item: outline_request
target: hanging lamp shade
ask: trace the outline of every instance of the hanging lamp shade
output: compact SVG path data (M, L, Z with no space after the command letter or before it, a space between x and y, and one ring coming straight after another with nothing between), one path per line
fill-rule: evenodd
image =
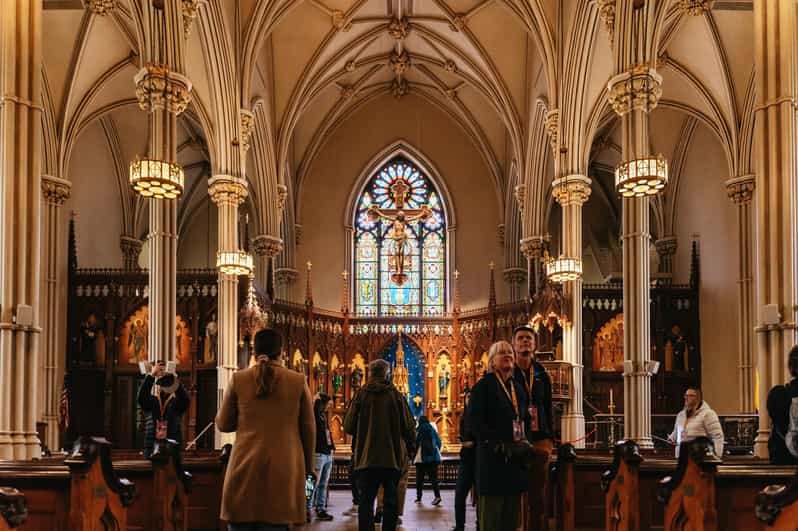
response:
M250 274L253 270L253 258L251 254L241 250L235 251L221 251L217 252L217 268L221 273L238 276Z
M659 155L634 159L620 164L615 171L615 183L617 192L624 197L640 197L657 194L665 187L668 181L668 164L663 157Z
M165 161L153 159L137 159L130 163L129 180L131 185L137 193L144 197L149 197L157 199L175 199L182 194L184 187L184 173L182 168L177 164Z
M545 263L545 269L547 278L552 282L561 283L581 279L583 271L582 262L581 258L562 256L556 259L549 258Z

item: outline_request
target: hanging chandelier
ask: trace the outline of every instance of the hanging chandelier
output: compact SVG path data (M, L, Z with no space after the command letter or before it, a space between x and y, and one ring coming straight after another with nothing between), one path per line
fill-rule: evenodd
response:
M253 270L253 258L251 254L241 250L235 251L217 251L217 268L221 273L238 276L250 274Z
M184 187L184 171L179 165L166 161L151 159L137 159L130 163L129 181L135 191L144 197L149 197L157 199L175 199L182 194Z
M634 159L620 164L615 171L615 184L617 192L624 197L642 197L659 193L666 185L668 181L668 165L663 156L659 155Z
M556 283L562 283L581 279L583 270L582 265L582 260L579 258L560 255L556 260L547 255L544 259L544 263L546 275L549 281Z

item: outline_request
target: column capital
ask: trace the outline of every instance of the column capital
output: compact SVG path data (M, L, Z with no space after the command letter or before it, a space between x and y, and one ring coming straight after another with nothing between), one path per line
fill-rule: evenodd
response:
M518 205L519 212L522 213L524 212L525 203L526 195L526 190L527 188L525 184L517 184L514 189L514 196Z
M279 285L290 285L294 283L298 279L299 275L298 270L291 268L279 268L275 270L275 282Z
M526 258L539 258L543 255L543 251L547 248L550 238L546 236L532 236L520 240L520 249Z
M674 236L666 236L666 237L659 239L655 241L655 247L657 252L659 256L670 256L675 255L677 248L677 238Z
M728 197L737 205L741 205L749 203L752 199L755 188L755 175L751 174L733 178L725 181L726 188Z
M699 16L710 10L715 0L679 0L678 7L681 11L689 15Z
M270 235L263 234L256 236L253 240L254 253L259 256L275 257L283 251L283 242L281 238Z
M502 277L505 282L512 284L521 284L525 282L527 273L526 269L518 267L510 267L512 268L507 268L502 271Z
M244 178L221 174L213 177L208 181L208 190L213 202L218 205L225 204L230 204L236 206L240 205L248 195L247 184Z
M572 174L555 179L552 183L552 193L555 199L561 206L574 205L581 205L585 203L591 194L591 179L583 175L576 174Z
M115 9L117 4L117 0L82 0L84 7L94 14L102 16L108 14Z
M616 0L597 0L600 17L609 34L611 44L613 42L616 6Z
M255 119L254 113L245 109L240 109L239 112L241 135L240 143L242 148L245 153L249 150L252 133L254 131Z
M642 110L647 112L656 107L662 92L662 76L653 68L648 65L634 65L628 70L611 78L608 83L609 101L616 113L622 116L634 110Z
M182 0L183 23L184 27L184 33L187 38L189 36L191 27L198 14L199 5L206 2L206 0Z
M288 193L288 189L286 185L282 184L277 184L277 206L281 214L284 210L286 205Z
M140 108L145 111L151 112L156 109L161 109L176 115L182 113L191 101L192 84L187 76L170 70L169 66L165 65L149 63L139 70L133 79L136 86L136 94Z
M143 245L143 241L134 237L126 235L122 235L120 238L120 247L123 257L124 268L127 270L139 269L139 258Z
M550 145L555 156L557 155L559 136L560 113L559 109L550 109L547 113L544 120L544 126L549 137Z
M60 178L43 174L41 177L41 186L42 194L47 203L60 206L70 197L72 185L70 181Z

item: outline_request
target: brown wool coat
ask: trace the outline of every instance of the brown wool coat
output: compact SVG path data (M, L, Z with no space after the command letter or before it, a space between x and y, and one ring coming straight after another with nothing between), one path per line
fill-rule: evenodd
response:
M268 362L274 365L277 377L273 394L264 399L256 398L255 367L236 372L227 387L221 408L216 416L216 425L223 432L237 432L225 477L222 501L221 518L233 523L260 522L275 524L304 524L306 516L305 484L306 470L312 470L315 439L315 424L310 393L303 375L287 369L274 362Z

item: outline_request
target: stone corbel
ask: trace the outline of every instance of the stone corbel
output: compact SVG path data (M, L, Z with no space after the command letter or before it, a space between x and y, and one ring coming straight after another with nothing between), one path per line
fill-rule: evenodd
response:
M258 235L253 240L253 245L254 251L257 256L261 256L274 257L281 253L283 249L283 242L281 238L270 235Z
M512 268L507 268L503 270L502 275L504 281L509 284L521 284L526 281L527 271L523 268L514 267Z
M245 109L240 109L239 113L241 132L241 146L245 154L248 151L251 145L251 139L255 123L255 116L253 112Z
M748 203L751 201L755 188L755 175L746 175L730 179L725 182L728 196L736 205Z
M41 175L41 183L42 195L46 202L60 207L71 195L71 182L57 177L46 175Z
M525 209L526 191L526 184L520 184L515 186L514 191L514 196L518 205L519 212L523 214Z
M94 14L97 15L103 16L108 14L116 8L117 4L117 0L82 0L83 6Z
M678 6L680 10L689 15L696 16L702 15L711 9L715 0L679 0Z
M529 259L538 259L542 257L544 252L548 247L548 238L544 236L532 236L520 240L520 250L525 257Z
M290 285L296 282L299 276L298 270L291 268L279 268L275 270L275 283L280 286L285 285Z
M199 5L205 2L205 0L182 0L183 21L185 38L189 36L191 27L198 14Z
M148 64L139 71L134 78L136 89L136 94L140 108L145 111L150 112L154 109L164 109L173 114L181 114L191 101L192 84L187 77L179 73L170 71L168 66L164 65Z
M614 34L614 29L616 6L616 0L597 0L597 3L600 17L604 26L608 32L611 44L613 42Z
M656 107L662 93L662 77L655 70L647 65L635 65L629 70L610 79L608 83L609 101L616 113L622 116L634 110L643 110L648 112Z
M287 203L288 191L287 186L283 184L277 184L277 205L278 209L281 214L285 209Z
M558 150L560 114L559 109L553 109L548 111L544 120L544 125L549 138L552 151L556 158Z

